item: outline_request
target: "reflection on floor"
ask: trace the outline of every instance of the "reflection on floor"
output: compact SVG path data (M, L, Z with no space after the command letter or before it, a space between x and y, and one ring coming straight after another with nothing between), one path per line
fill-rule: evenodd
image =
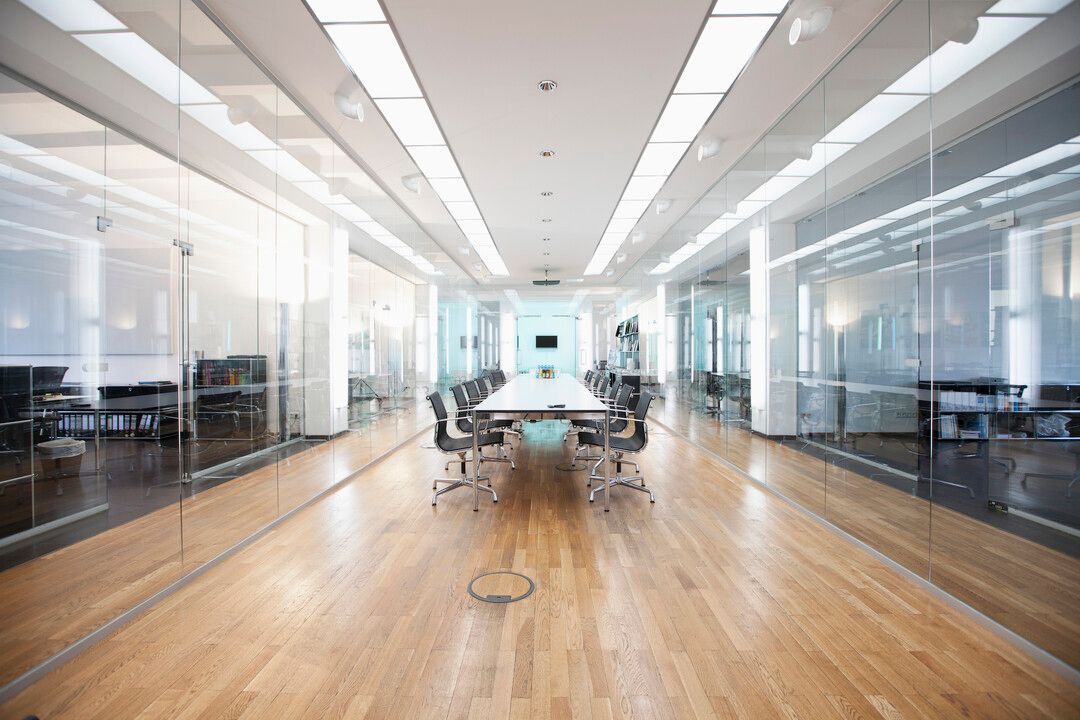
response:
M998 525L1009 519L991 515L984 507L972 507L970 515L955 508L966 509L963 492L935 488L936 503L928 502L922 489L919 496L902 489L869 477L875 470L859 463L835 462L837 453L827 453L824 459L814 448L800 449L801 443L778 443L748 431L744 424L719 422L684 403L669 399L654 404L656 417L675 431L709 449L786 496L849 533L1075 667L1080 667L1080 619L1077 615L1077 599L1080 595L1080 559L983 521L986 515ZM1074 547L1076 541L1059 542ZM1035 533L1049 532L1039 526Z
M473 512L471 494L452 492L430 507L430 477L441 473L444 457L413 442L197 579L144 616L17 696L0 714L51 717L164 716L452 718L973 717L1076 717L1080 712L1080 689L784 502L762 491L707 453L661 430L654 431L641 464L659 502L629 491L613 492L611 513L589 504L583 474L554 471L569 452L558 423L527 424L513 474L503 465L492 470L500 501ZM513 569L536 579L533 596L508 606L477 602L464 592L470 577L492 569Z
M378 418L329 442L296 444L271 455L232 480L195 484L195 492L180 498L177 485L170 488L171 501L118 525L79 538L71 527L34 541L39 551L54 542L67 545L0 573L0 607L4 608L4 622L0 627L0 684L6 683L231 546L338 481L431 423L430 411L415 402L403 403L396 413ZM141 495L145 489L137 482L129 488L118 485L115 492ZM16 545L7 555L26 551Z

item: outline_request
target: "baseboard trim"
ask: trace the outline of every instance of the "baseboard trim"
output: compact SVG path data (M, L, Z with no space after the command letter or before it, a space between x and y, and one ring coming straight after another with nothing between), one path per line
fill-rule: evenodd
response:
M57 519L4 538L0 539L0 548L7 547L79 521L86 518L108 510L110 505L106 502Z
M308 500L293 508L196 568L185 574L152 595L15 678L0 688L0 704L7 701L52 671L137 618L206 572L262 537L295 515L334 492L363 472L378 464L424 433L430 431L434 423L429 423Z
M1054 671L1067 681L1080 685L1080 671L1049 652L923 577L897 562L880 551L743 470L721 455L691 439L662 421L651 419L655 423L673 435L685 441L716 459L735 472L769 493L782 500L812 520L866 552L894 571L925 589L948 605L962 612L983 627L997 634L1016 648Z

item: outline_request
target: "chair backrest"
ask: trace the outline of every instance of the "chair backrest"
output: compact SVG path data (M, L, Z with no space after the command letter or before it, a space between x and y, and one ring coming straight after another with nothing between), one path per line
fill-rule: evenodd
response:
M478 400L480 396L479 390L475 382L471 380L463 384L466 392L470 400Z
M459 431L466 433L472 433L472 424L464 411L468 407L469 403L463 384L452 386L451 390L457 406L457 412L456 425Z
M647 444L647 425L645 421L647 412L653 396L646 390L642 390L637 403L634 414L635 423L633 436L631 436L633 444L637 451L642 450Z
M603 394L606 392L608 384L608 379L605 373L596 389L598 394Z
M619 388L618 383L612 383L608 388L604 397L609 400L613 400L616 398Z
M628 404L633 391L633 387L627 383L623 383L619 387L615 395L614 406L628 412ZM622 432L629 425L629 417L619 417L611 422L610 429L611 432Z
M490 394L493 390L493 386L490 379L487 377L482 377L477 381L483 391L484 394Z
M493 376L495 380L498 384L504 384L507 380L505 372L500 369L494 372Z
M450 437L447 427L448 416L446 408L441 396L437 391L427 396L428 401L431 405L436 418L434 433L434 441L437 447L441 450L446 450L448 447L448 441Z
M595 373L590 369L586 371L584 378L584 382L589 385Z

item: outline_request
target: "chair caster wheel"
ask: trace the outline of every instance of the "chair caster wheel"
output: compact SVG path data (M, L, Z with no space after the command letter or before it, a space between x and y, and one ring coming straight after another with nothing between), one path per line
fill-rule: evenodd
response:
M650 503L655 504L655 499L650 499Z
M589 502L592 503L594 502L594 499L589 499Z

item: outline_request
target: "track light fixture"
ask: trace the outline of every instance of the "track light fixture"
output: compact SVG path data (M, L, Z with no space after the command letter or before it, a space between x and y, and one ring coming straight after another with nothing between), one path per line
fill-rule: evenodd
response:
M714 157L719 153L721 146L721 142L714 139L706 139L698 146L697 155L698 162Z
M830 6L822 6L811 10L807 13L793 20L789 29L789 44L793 46L800 42L805 42L821 34L829 25L834 9Z
M227 110L226 114L229 121L232 125L239 125L250 120L251 115L247 108L237 105L230 105Z
M424 176L418 173L403 176L400 181L404 187L411 192L418 195L421 194L421 181Z
M335 105L339 111L347 118L363 122L364 118L364 110L360 98L360 91L357 89L350 91L340 89L334 96Z

